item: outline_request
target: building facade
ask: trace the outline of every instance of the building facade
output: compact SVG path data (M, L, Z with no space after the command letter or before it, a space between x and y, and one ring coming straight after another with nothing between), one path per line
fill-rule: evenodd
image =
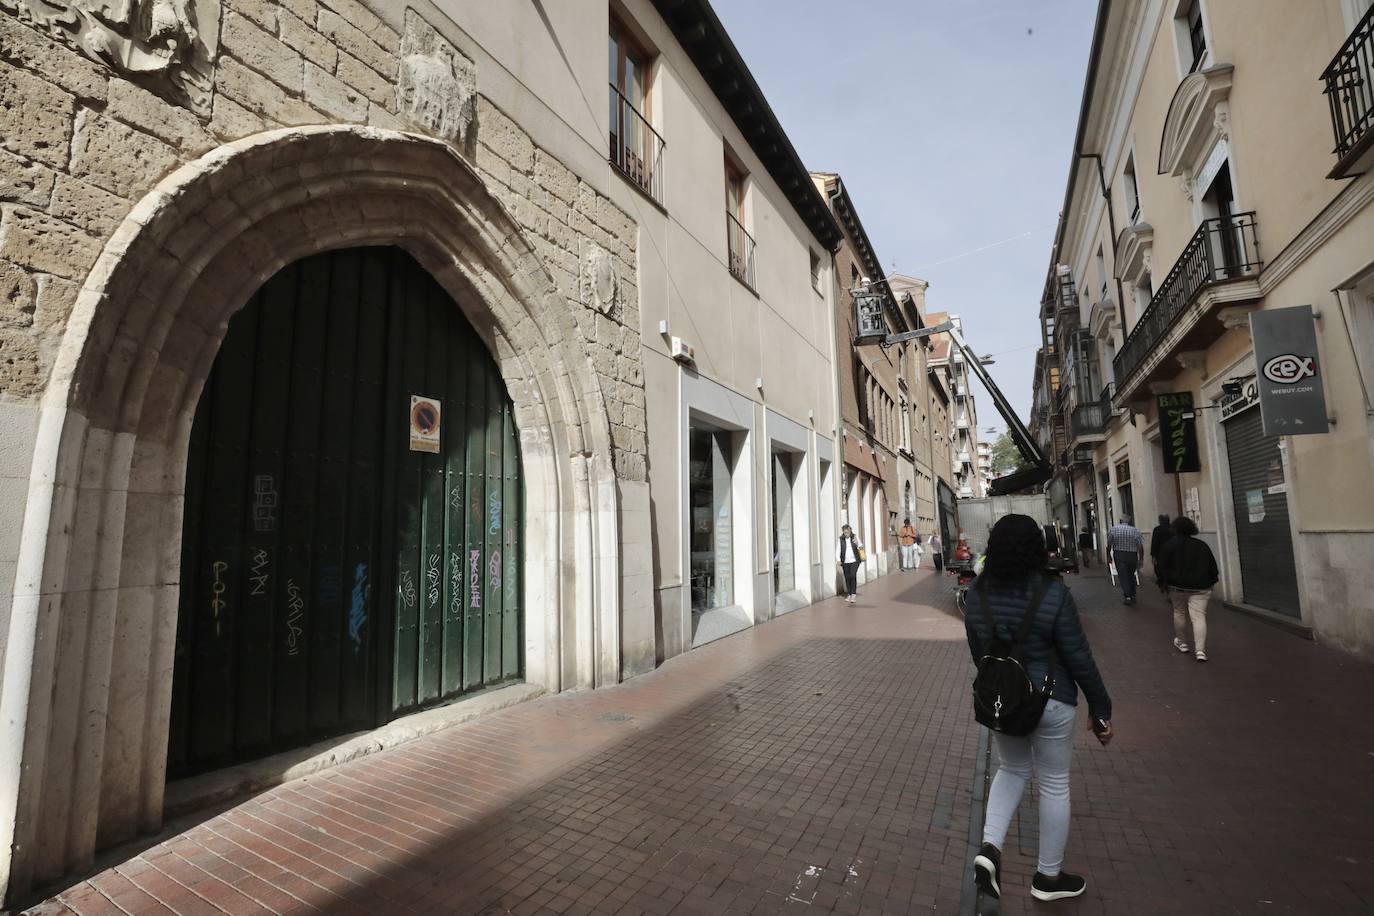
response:
M906 329L906 317L883 278L879 259L840 176L834 173L811 173L817 190L826 198L844 236L834 258L837 305L833 320L836 328L843 480L840 511L842 524L850 524L866 548L867 559L860 569L860 581L871 580L899 567L897 531L901 523L899 514L914 503L915 469L910 450L910 425L904 422L908 388L904 382L908 346L887 347L876 344L854 346L855 328L854 291L872 283L881 293L890 328Z
M945 387L954 399L948 435L951 446L951 485L959 498L981 498L985 493L981 477L977 470L978 438L976 400L970 386L968 366L964 356L955 348L947 335L937 335L934 340L929 364L943 377ZM932 325L949 321L962 331L963 325L959 316L937 311L927 316Z
M702 642L827 594L839 492L832 257L841 233L708 3L584 0L547 6L346 0L132 2L92 17L86 4L20 0L0 5L0 386L0 497L13 523L0 552L0 893L9 898L90 864L97 849L160 828L169 782L323 741L326 759L357 752L328 742L437 705L612 684Z
M1290 4L1232 0L1164 0L1134 4L1104 2L1100 5L1063 212L1041 302L1043 346L1037 366L1032 424L1059 464L1051 491L1060 522L1102 534L1112 522L1130 514L1146 529L1158 515L1193 517L1218 558L1222 572L1216 595L1228 603L1366 656L1374 652L1369 556L1374 556L1374 372L1374 309L1370 297L1374 235L1370 71L1374 24L1367 0L1322 0L1296 16ZM1319 435L1267 435L1261 414L1251 321L1310 305L1329 422ZM1188 462L1186 437L1161 443L1161 409L1197 435L1197 463Z

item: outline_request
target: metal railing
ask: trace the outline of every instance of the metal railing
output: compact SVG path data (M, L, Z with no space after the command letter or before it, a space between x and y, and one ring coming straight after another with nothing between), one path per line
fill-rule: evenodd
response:
M1374 6L1365 14L1322 74L1321 79L1325 84L1324 92L1329 101L1335 144L1334 152L1342 158L1349 153L1374 124Z
M1119 380L1127 380L1163 339L1176 321L1205 289L1218 284L1257 275L1262 265L1259 257L1255 213L1248 212L1204 221L1189 241L1132 330L1114 360L1115 377Z
M1070 419L1070 428L1074 438L1090 435L1096 435L1105 432L1106 419L1110 414L1110 404L1100 401L1078 404L1073 410Z
M664 140L614 84L609 84L611 116L609 160L631 181L658 203L663 204L663 180L662 175Z
M753 291L755 288L755 241L735 216L727 211L728 260L731 273Z

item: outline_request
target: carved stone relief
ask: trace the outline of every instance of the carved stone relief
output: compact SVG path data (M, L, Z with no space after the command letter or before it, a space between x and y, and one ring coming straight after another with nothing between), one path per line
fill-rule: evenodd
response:
M604 314L609 314L616 301L618 286L613 257L607 252L593 243L588 243L582 259L581 283L583 304Z
M142 84L203 117L209 117L212 102L214 67L219 48L221 0L17 0L17 15L126 78Z
M407 9L400 54L400 71L396 91L398 113L432 135L460 146L466 146L468 132L474 118L477 87L475 64L413 10Z

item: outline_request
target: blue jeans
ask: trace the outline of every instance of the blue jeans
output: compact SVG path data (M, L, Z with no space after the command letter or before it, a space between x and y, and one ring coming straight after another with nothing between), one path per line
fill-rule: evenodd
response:
M1114 551L1113 556L1118 578L1118 582L1124 598L1131 599L1136 598L1137 588L1136 576L1139 564L1139 558L1137 552Z
M990 788L986 810L983 842L1003 848L1011 819L1019 804L1033 768L1039 791L1039 853L1038 870L1049 878L1058 875L1062 866L1070 822L1069 778L1073 747L1073 731L1077 708L1051 698L1035 731L1024 737L1013 737L995 732L992 736L999 764Z

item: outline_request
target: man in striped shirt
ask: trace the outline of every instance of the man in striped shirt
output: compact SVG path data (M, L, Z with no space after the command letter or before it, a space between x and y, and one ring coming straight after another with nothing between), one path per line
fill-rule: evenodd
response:
M1137 572L1144 558L1144 540L1140 531L1134 527L1130 516L1123 516L1118 523L1109 529L1107 536L1108 545L1115 568L1125 605L1133 605L1136 599L1137 585Z

